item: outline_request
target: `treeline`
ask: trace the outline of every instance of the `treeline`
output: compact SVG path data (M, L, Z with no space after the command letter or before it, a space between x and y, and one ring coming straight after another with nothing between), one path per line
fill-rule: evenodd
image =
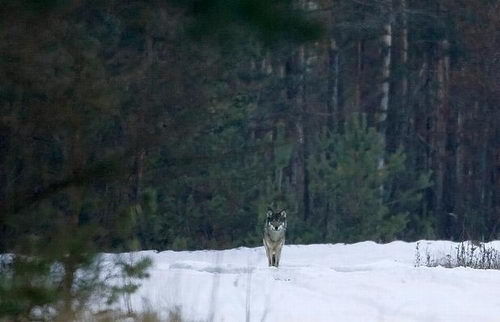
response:
M500 75L499 45L500 10L498 1L404 0L353 1L239 1L2 1L0 37L0 252L28 252L58 248L61 254L78 254L81 250L166 249L193 249L260 245L263 219L267 206L287 207L290 219L287 240L292 243L375 241L429 238L460 239L494 239L499 237L500 209Z

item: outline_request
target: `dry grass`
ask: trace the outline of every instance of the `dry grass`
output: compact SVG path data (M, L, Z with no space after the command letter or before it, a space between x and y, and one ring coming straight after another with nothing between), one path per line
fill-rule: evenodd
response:
M81 320L81 322L114 322L118 321L129 322L158 322L162 321L160 318L158 313L154 312L148 312L128 314L124 314L123 312L117 311L108 310L108 311L99 312L99 313L88 316Z
M476 269L491 269L500 270L500 251L482 242L465 241L458 244L453 251L448 254L437 256L430 253L428 249L421 253L420 244L417 242L415 256L415 267L421 266L432 267L442 266L447 268L462 267L468 267Z

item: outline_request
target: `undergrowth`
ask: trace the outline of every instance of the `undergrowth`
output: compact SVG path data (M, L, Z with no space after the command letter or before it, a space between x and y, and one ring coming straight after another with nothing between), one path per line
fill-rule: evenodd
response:
M182 322L186 321L183 316L182 312L179 307L175 307L169 311L166 317L163 317L151 307L145 307L142 312L126 312L119 310L106 310L95 313L87 312L87 314L83 314L81 319L77 320L80 322L114 322L118 321L123 322Z
M464 241L460 243L447 254L432 254L427 248L422 252L420 245L417 241L415 255L415 267L423 266L430 267L435 267L440 266L448 268L463 267L467 267L477 269L493 269L500 270L500 251L491 246L489 246L483 242Z

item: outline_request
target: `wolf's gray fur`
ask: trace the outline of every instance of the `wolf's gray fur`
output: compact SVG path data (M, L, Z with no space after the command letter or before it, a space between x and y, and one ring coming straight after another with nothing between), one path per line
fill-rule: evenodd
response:
M275 213L272 209L268 209L266 219L266 223L264 229L264 234L263 241L266 252L267 258L268 258L269 266L273 266L278 267L279 265L281 253L282 248L285 242L285 234L287 225L286 216L286 211L282 210Z

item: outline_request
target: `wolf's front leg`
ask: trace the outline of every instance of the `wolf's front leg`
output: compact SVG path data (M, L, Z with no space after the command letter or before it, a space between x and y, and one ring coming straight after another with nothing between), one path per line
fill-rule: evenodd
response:
M276 249L276 253L275 266L277 267L279 266L281 254L282 248L284 244L285 240L283 238L283 240Z
M272 266L272 262L271 257L272 255L270 253L269 247L266 242L264 237L263 242L264 246L266 253L266 254L268 261L268 266Z

